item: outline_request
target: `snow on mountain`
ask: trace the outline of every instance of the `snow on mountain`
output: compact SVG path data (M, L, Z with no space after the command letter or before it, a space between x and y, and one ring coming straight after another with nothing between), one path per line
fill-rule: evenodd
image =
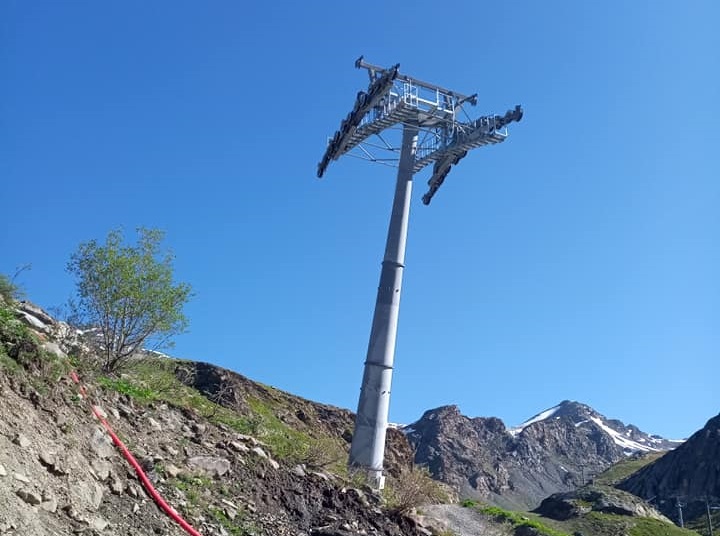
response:
M662 451L673 449L684 441L668 440L656 435L646 434L633 425L626 425L618 420L607 418L588 406L577 402L565 400L559 404L540 413L519 425L508 430L514 438L529 426L544 421L563 418L571 421L576 428L586 429L590 431L594 429L607 434L615 444L622 448L626 455L638 452Z
M544 411L540 413L516 427L511 428L507 431L514 436L528 426L536 422L540 422L549 418L553 415L559 410L561 406L559 405Z
M645 442L646 438L640 438L639 441L634 441L626 438L620 433L608 426L599 417L590 417L590 419L612 438L614 442L625 450L635 452L639 451L648 452L661 450L661 449L644 445L640 442Z

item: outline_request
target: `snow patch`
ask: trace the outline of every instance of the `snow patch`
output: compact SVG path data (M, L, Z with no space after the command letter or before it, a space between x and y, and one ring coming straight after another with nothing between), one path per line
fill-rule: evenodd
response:
M590 422L586 419L584 420L582 420L574 424L574 425L576 428L588 422Z
M512 435L515 436L521 432L525 428L533 423L545 420L554 415L560 407L559 405L544 411L532 418L516 427L511 428L507 431Z
M611 437L615 443L623 448L623 449L631 451L642 451L647 452L659 450L657 449L626 438L621 434L608 426L600 419L596 417L590 417L590 419Z

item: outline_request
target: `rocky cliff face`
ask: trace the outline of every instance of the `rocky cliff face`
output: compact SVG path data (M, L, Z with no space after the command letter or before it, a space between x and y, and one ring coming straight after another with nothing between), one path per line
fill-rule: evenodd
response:
M516 428L507 429L498 418L469 418L462 415L456 406L446 406L426 412L420 420L404 429L408 438L416 449L415 463L427 465L435 477L457 488L463 496L478 498L511 508L535 508L543 498L553 493L574 489L628 454L639 451L658 450L669 445L660 438L647 435L633 426L626 426L619 421L609 420L585 405L565 400L556 407L537 415Z
M703 515L705 511L705 497L720 498L720 413L709 420L703 428L694 434L684 443L655 462L643 468L618 484L619 488L630 492L647 500L651 499L666 516L677 519L677 503L685 504L685 520Z

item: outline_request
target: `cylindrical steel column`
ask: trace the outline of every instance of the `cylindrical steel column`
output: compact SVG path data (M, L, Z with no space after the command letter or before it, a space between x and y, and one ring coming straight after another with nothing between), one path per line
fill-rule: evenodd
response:
M401 154L393 205L368 348L349 459L349 468L356 470L367 470L370 484L380 490L384 486L383 464L390 395L406 244L414 165L418 131L417 126L405 125L403 131Z

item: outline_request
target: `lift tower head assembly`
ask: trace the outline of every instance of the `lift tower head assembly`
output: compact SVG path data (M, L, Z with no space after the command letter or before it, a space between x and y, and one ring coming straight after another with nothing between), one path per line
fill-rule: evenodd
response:
M362 56L355 62L355 67L367 70L370 80L367 90L358 93L353 107L329 142L317 170L318 179L323 176L329 164L346 154L374 162L398 167L397 181L364 371L349 460L350 470L366 471L371 485L379 489L384 485L383 462L389 407L389 402L398 320L413 175L432 163L432 174L428 182L429 189L422 197L423 204L428 205L450 171L473 148L504 142L508 136L507 125L522 119L523 111L520 105L502 115L486 115L473 120L465 112L464 105L477 105L477 94L466 95L399 73L399 64L386 68L367 63ZM402 130L402 140L399 148L393 145L389 137L392 130Z

